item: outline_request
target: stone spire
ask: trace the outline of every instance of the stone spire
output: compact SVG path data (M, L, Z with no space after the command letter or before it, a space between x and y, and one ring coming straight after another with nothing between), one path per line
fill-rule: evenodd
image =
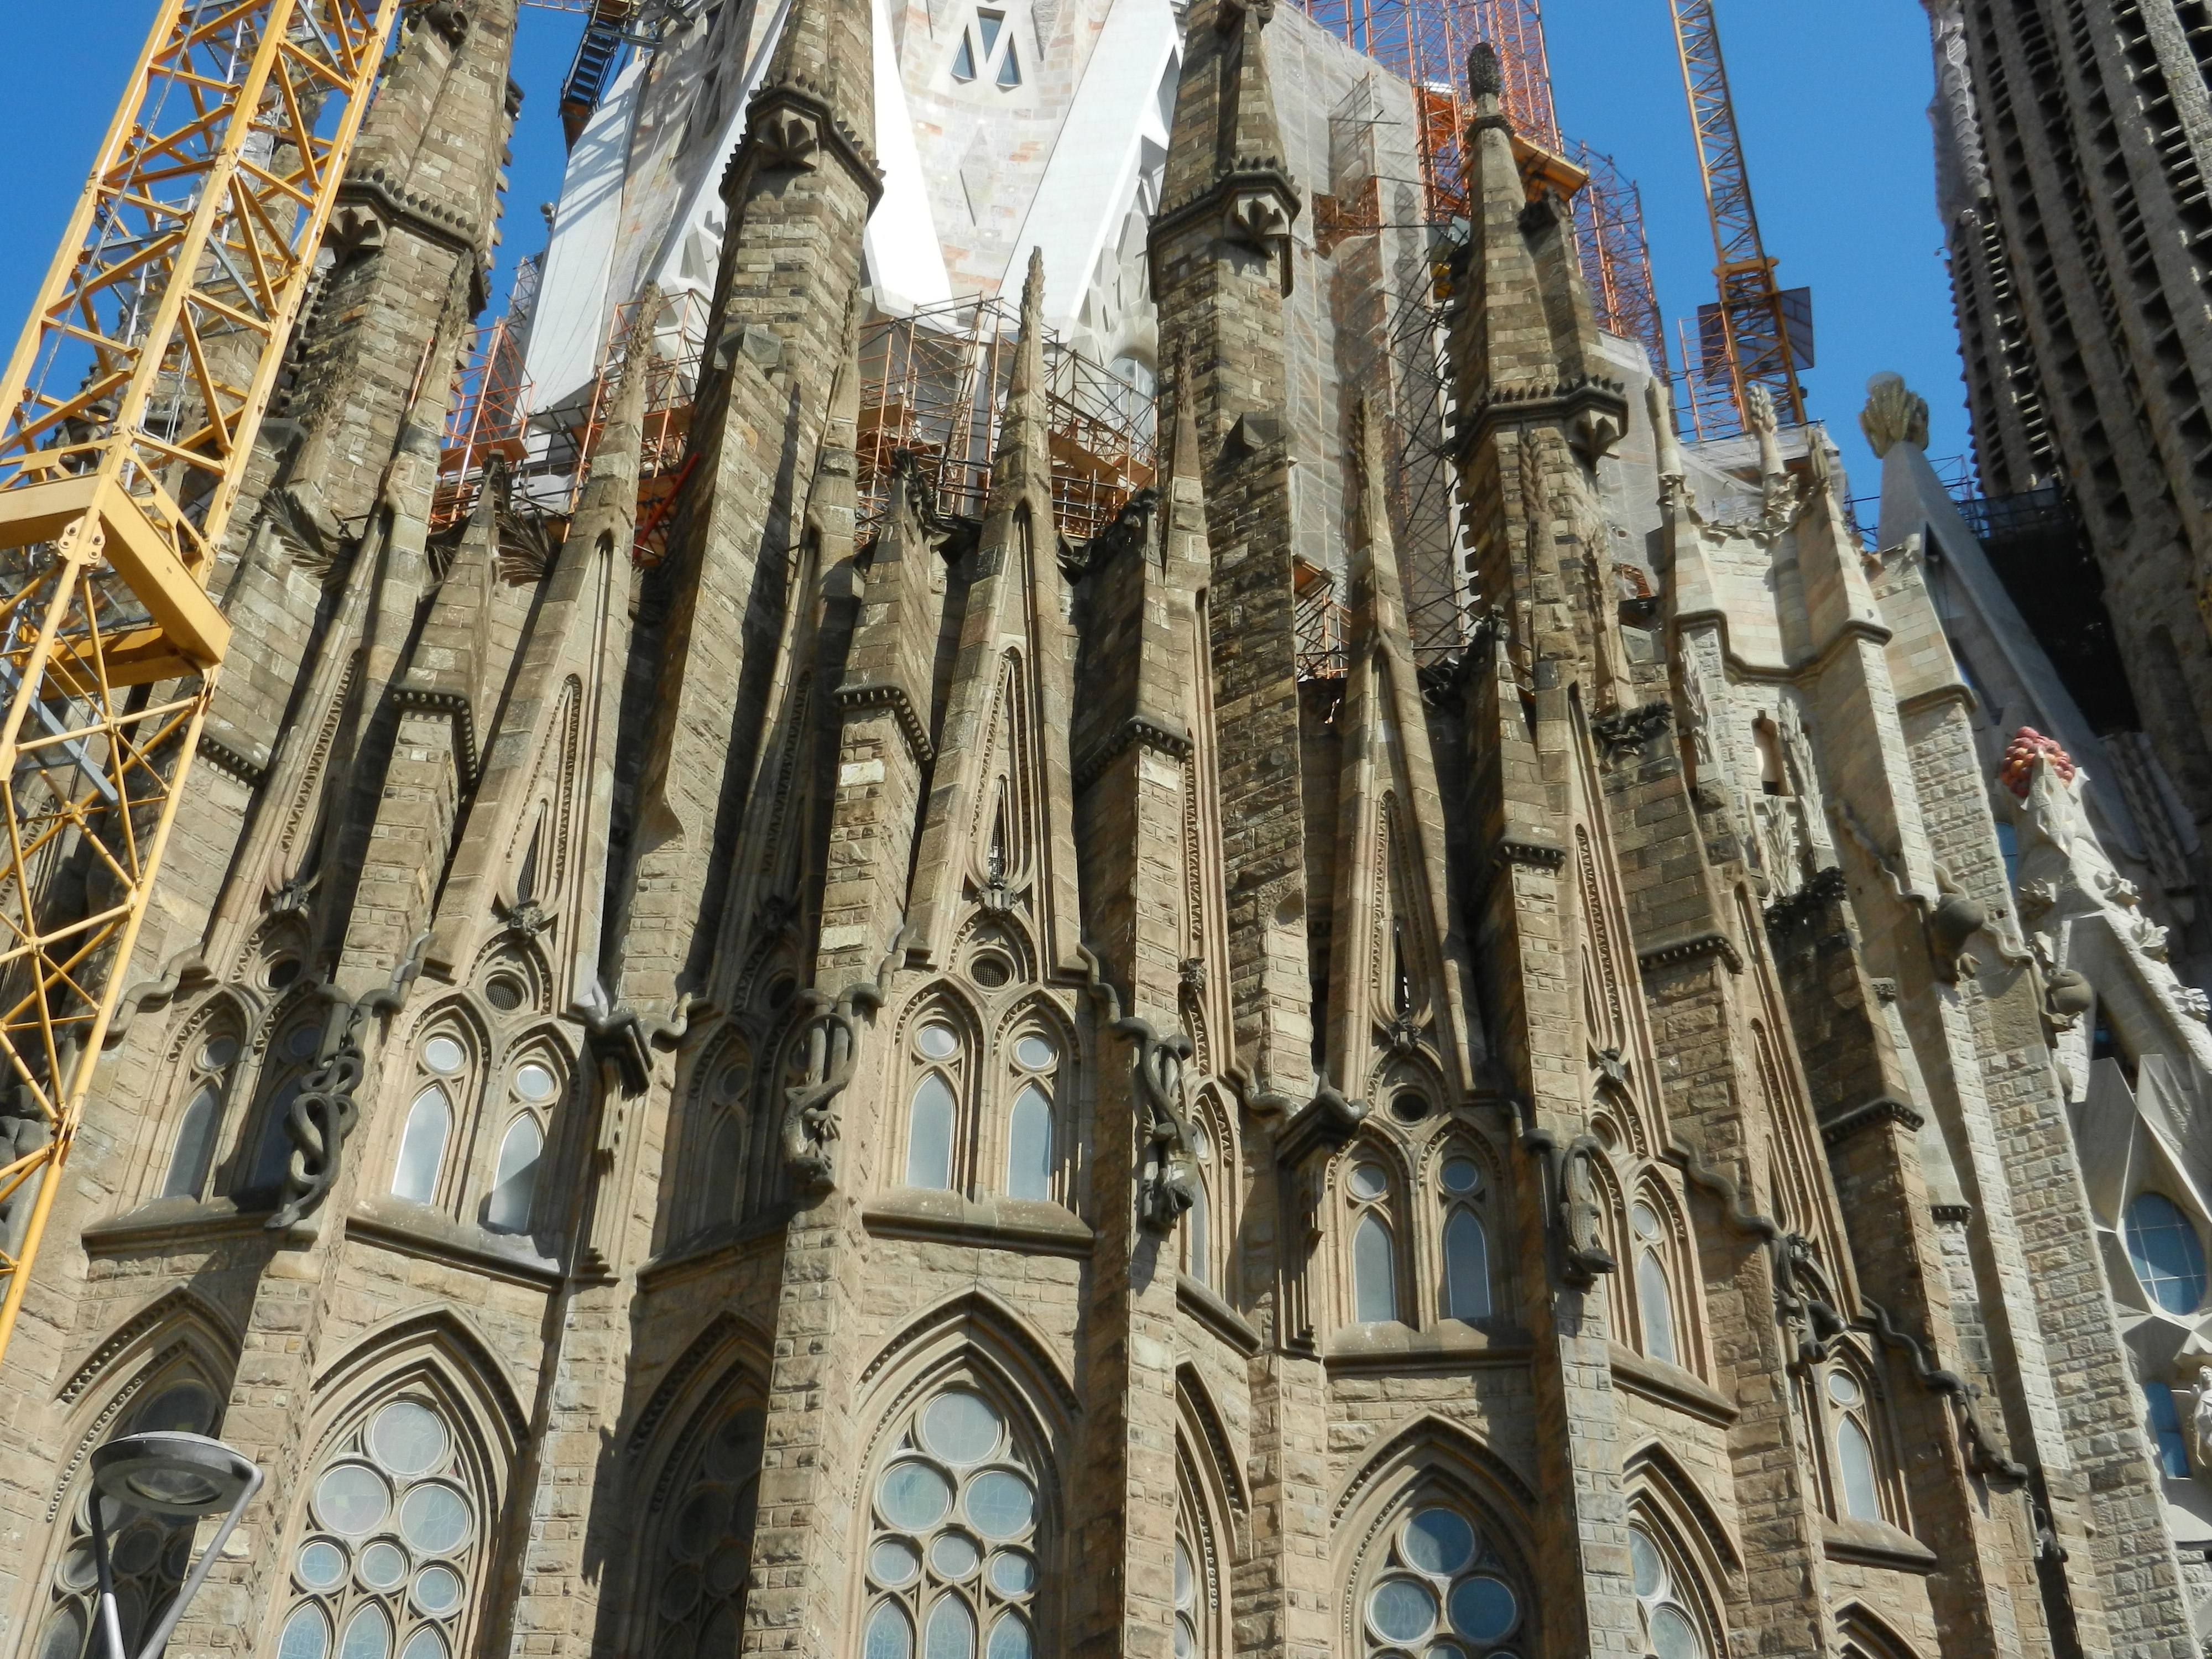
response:
M1065 621L1068 587L1056 557L1046 379L1042 253L1033 252L1023 295L1022 319L988 501L967 591L929 805L915 865L908 959L945 962L954 926L975 921L976 906L1016 934L1012 959L1037 962L1042 972L1081 972L1079 896L1076 883L1068 738L1073 713L1073 636Z

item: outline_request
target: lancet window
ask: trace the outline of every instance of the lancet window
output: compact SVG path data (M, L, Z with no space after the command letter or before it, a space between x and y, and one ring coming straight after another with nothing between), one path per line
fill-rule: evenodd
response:
M465 1650L488 1510L453 1425L434 1401L404 1391L365 1413L332 1445L309 1485L306 1511L286 1564L293 1595L276 1643L276 1659L446 1659Z
M1215 1267L1216 1235L1214 1194L1220 1177L1213 1131L1202 1115L1193 1121L1191 1150L1197 1173L1192 1205L1182 1218L1182 1268L1192 1279L1209 1288L1217 1288L1219 1277Z
M1845 1342L1805 1380L1809 1419L1816 1425L1826 1455L1830 1511L1838 1517L1905 1528L1906 1516L1887 1420L1875 1373L1857 1350Z
M1525 1640L1526 1604L1515 1572L1486 1535L1468 1504L1431 1493L1407 1504L1385 1530L1355 1593L1358 1652L1372 1659L1517 1659Z
M1014 1092L1007 1125L1006 1192L1011 1197L1043 1200L1052 1199L1057 1165L1057 1137L1053 1090L1060 1060L1060 1045L1049 1036L1034 1029L1016 1036L1011 1045L1012 1072L1008 1086Z
M393 1195L422 1204L436 1203L440 1197L441 1179L455 1119L455 1096L462 1088L471 1058L469 1047L453 1030L440 1029L423 1038L417 1047L418 1079L404 1121L389 1188Z
M1436 1187L1438 1212L1438 1309L1442 1316L1471 1322L1488 1318L1492 1311L1492 1287L1490 1254L1490 1234L1485 1213L1488 1187L1483 1165L1464 1148L1448 1146L1437 1164Z
M962 28L950 70L953 81L964 84L983 79L1005 90L1018 88L1024 82L1021 55L1006 10L991 8L978 8L969 26Z
M1041 1650L1039 1591L1048 1559L1049 1532L1037 1461L1005 1409L972 1384L954 1381L930 1392L902 1420L870 1489L871 1534L865 1560L861 1652L867 1659L1030 1659Z
M653 1633L648 1652L659 1656L690 1656L691 1659L735 1659L741 1641L744 1592L750 1582L765 1417L759 1405L748 1398L726 1406L694 1454L688 1474L673 1497L659 1541L656 1574L649 1602Z
M697 1125L703 1157L697 1164L699 1185L693 1213L693 1228L698 1231L736 1219L744 1206L751 1123L747 1109L754 1083L751 1048L740 1038L732 1036L702 1069L696 1084L694 1123Z
M151 1515L94 1492L87 1480L70 1512L69 1539L49 1584L44 1618L33 1653L36 1659L84 1659L88 1654L106 1654L105 1644L94 1639L99 1587L92 1535L91 1505L99 1502L108 1541L120 1632L126 1651L136 1652L143 1635L177 1594L191 1566L196 1522ZM144 1402L118 1415L113 1432L119 1435L164 1430L209 1434L216 1430L222 1402L217 1390L187 1366L178 1366L137 1390Z
M198 1198L204 1192L222 1125L225 1102L243 1049L240 1037L233 1020L219 1019L194 1033L180 1061L178 1094L185 1103L169 1146L160 1197Z
M1372 1148L1356 1149L1343 1180L1344 1206L1348 1240L1349 1313L1352 1323L1370 1324L1401 1319L1399 1279L1399 1244L1394 1224L1393 1206L1395 1186L1390 1170Z
M1630 1201L1627 1212L1627 1257L1633 1316L1631 1325L1638 1347L1647 1358L1692 1371L1702 1370L1695 1334L1682 1237L1671 1198L1648 1182Z

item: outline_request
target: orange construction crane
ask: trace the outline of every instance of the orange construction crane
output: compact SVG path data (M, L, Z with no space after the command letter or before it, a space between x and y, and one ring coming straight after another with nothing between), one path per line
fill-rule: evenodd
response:
M1803 290L1781 291L1760 237L1711 0L1669 0L1716 252L1717 305L1701 309L1699 335L1702 378L1725 383L1740 415L1747 410L1749 388L1762 386L1771 398L1777 420L1785 425L1803 424L1807 413L1798 371L1812 366L1809 298Z
M31 1194L0 1236L0 1353L4 1353L90 1085L228 640L228 625L205 591L401 0L156 0L152 27L0 386L0 790L9 842L0 851L0 1085L14 1105L0 1126L0 1206Z

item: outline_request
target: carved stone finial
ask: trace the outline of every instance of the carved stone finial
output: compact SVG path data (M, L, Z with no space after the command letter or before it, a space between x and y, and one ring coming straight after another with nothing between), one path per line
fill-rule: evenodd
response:
M1860 428L1877 458L1883 458L1898 441L1923 450L1929 440L1929 410L1925 399L1911 392L1899 374L1886 372L1871 376L1868 383L1868 400L1859 416Z
M1470 94L1478 100L1486 97L1503 97L1502 63L1494 45L1486 40L1478 41L1468 54L1468 74Z

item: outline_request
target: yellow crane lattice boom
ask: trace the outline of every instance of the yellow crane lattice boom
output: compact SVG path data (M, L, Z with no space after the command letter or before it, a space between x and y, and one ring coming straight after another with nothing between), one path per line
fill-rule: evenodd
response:
M8 839L0 851L0 1352L4 1352L72 1141L229 636L205 589L401 0L159 0L149 34L0 387L0 793Z
M1744 410L1748 387L1762 385L1771 397L1778 421L1788 426L1805 422L1805 404L1787 317L1775 279L1773 261L1763 248L1711 0L1669 0L1715 246L1720 332L1726 353L1728 381L1739 411Z

